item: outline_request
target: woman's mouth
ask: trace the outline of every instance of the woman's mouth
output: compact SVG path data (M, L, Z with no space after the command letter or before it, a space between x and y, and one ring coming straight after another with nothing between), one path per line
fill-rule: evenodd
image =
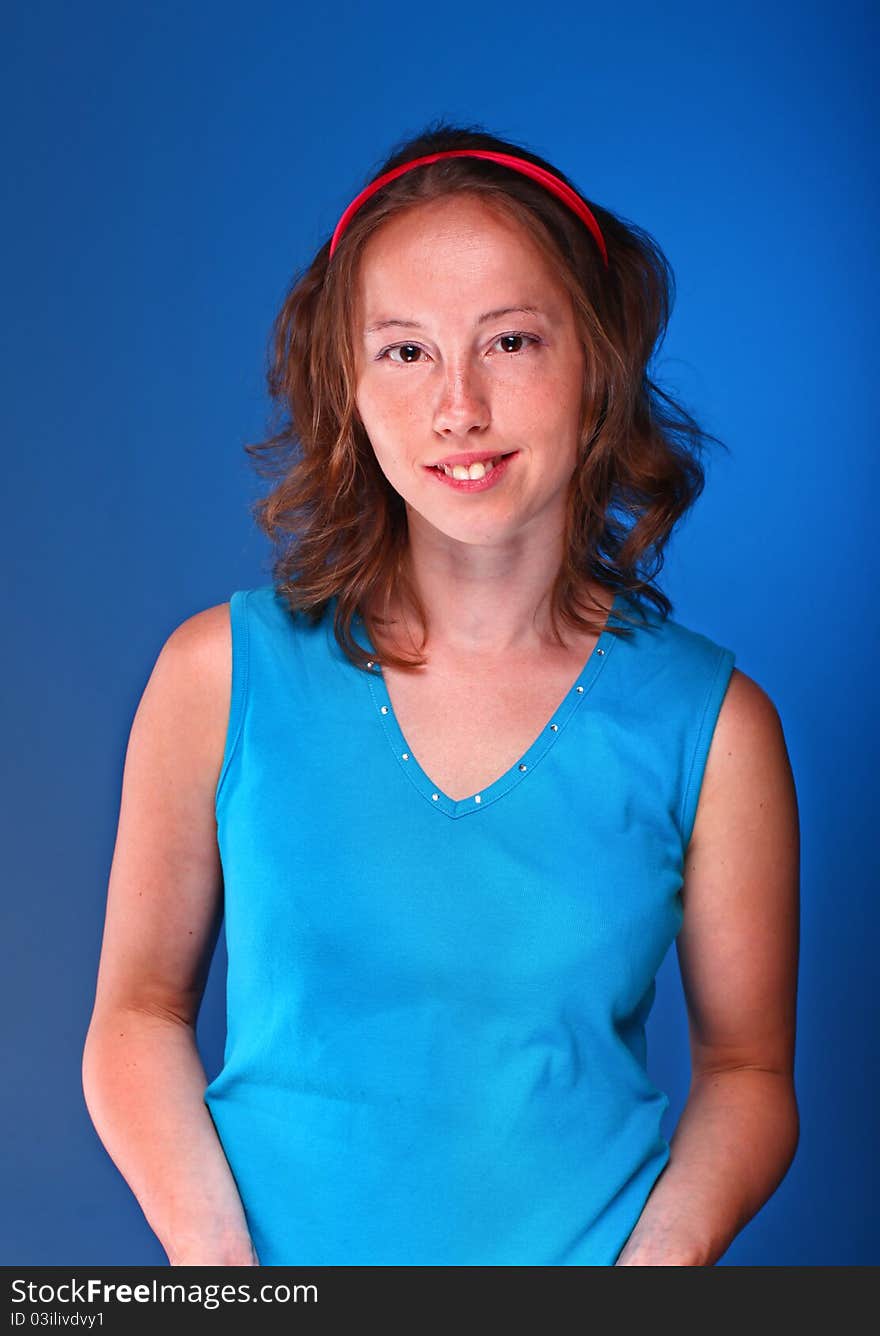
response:
M490 459L476 462L467 467L462 465L447 466L442 464L427 466L428 471L434 475L442 483L462 491L483 491L498 483L508 469L510 461L517 451L500 454Z

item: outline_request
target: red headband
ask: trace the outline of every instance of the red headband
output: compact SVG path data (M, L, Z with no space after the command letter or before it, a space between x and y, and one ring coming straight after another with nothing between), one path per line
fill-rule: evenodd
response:
M509 154L479 149L459 149L440 152L417 158L394 168L373 181L359 193L341 216L332 236L329 255L331 259L345 229L362 204L384 185L415 167L447 158L469 156L486 159L512 168L536 180L560 199L587 225L599 246L606 268L609 264L605 242L597 220L580 196L563 181L545 169L527 160Z

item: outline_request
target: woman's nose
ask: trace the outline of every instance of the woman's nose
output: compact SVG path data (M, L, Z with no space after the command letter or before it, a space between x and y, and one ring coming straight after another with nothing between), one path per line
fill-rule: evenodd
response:
M484 429L490 421L489 405L486 391L476 370L462 365L458 365L447 370L435 411L434 426L436 431L463 434L475 427Z

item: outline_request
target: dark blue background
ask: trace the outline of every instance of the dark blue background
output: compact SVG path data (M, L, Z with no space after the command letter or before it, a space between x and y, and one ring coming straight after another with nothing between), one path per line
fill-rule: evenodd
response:
M1 1137L6 1159L0 1264L164 1263L165 1254L90 1124L80 1086L81 1049L91 1010L126 740L132 716L162 641L182 619L268 577L268 550L250 522L246 505L260 487L241 449L265 427L264 354L270 323L287 285L394 142L436 116L478 122L549 157L591 197L647 228L666 251L678 279L677 308L655 372L732 451L715 453L705 495L675 541L662 581L678 619L737 649L738 666L764 686L781 712L798 786L802 827L802 942L797 1081L803 1128L797 1159L780 1189L731 1246L722 1264L862 1264L878 1262L874 955L878 929L875 752L877 413L867 385L876 354L877 266L876 103L870 82L879 24L865 3L624 4L378 5L46 3L32 0L8 9L2 38L4 391L2 401L5 532L3 1012L6 1028ZM686 1019L674 951L663 966L649 1031L651 1075L671 1094L670 1135L688 1085ZM222 1059L224 959L221 942L198 1028L209 1077Z

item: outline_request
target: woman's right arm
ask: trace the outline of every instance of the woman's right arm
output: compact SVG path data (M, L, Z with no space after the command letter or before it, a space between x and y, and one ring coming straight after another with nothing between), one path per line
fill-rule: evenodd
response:
M132 1190L173 1265L258 1265L238 1190L203 1096L208 1082L196 1043L196 1021L222 917L223 883L216 834L214 796L222 762L230 701L232 652L228 603L198 613L178 626L163 645L135 714L126 751L118 829L112 861L94 1007L83 1052L82 1079L87 1109L105 1148Z

